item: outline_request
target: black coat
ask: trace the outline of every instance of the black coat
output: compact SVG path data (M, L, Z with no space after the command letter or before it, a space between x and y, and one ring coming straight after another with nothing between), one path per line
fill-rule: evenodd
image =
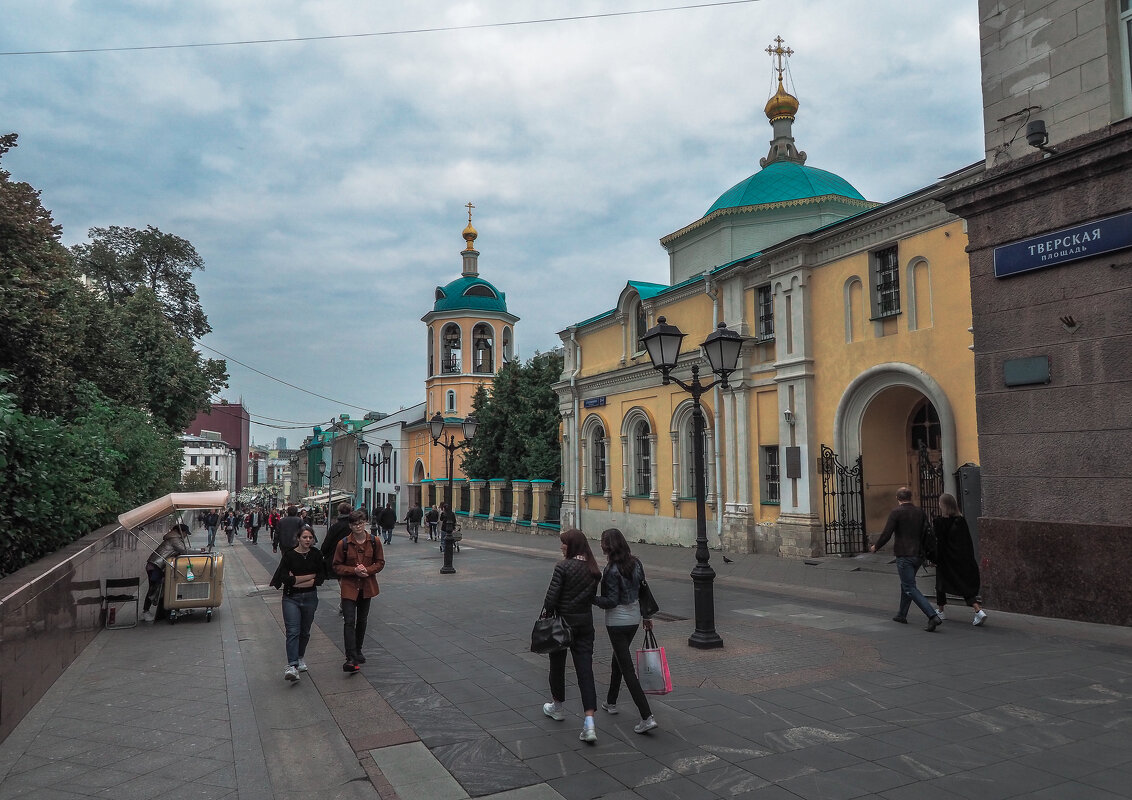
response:
M562 560L556 564L543 606L548 611L554 612L566 618L567 622L574 624L572 617L586 617L592 622L592 605L597 589L599 577L591 572L586 562L573 558Z
M952 517L940 516L934 520L937 553L936 562L936 579L937 593L941 592L962 597L969 602L980 594L980 577L978 565L975 558L972 539L965 519L961 516Z
M389 530L395 527L397 521L396 514L393 508L387 507L381 510L379 518L379 524L384 529Z

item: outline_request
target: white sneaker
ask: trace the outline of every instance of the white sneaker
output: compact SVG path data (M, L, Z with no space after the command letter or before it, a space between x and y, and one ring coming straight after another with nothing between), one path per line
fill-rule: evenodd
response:
M937 609L936 612L937 616L942 620L946 619L943 609L941 608L942 609Z
M308 667L304 660L300 658L297 665L297 671L301 673L302 672L308 672Z
M615 715L619 713L619 711L616 704L611 704L604 702L601 703L601 708L611 715Z
M595 743L597 739L596 728L592 727L584 726L579 735L579 740L588 743Z
M290 682L295 682L300 679L299 672L295 665L289 665L284 672L284 679Z
M143 612L141 617L141 621L147 623L153 623L155 618L154 612Z
M544 714L548 717L557 721L561 721L565 719L565 713L563 705L556 702L544 703L542 709Z
M647 718L641 720L638 724L634 726L634 733L643 734L658 727L658 724L655 720L654 716L651 715Z
M981 626L984 622L987 616L986 612L980 609L974 616L972 624L975 626Z

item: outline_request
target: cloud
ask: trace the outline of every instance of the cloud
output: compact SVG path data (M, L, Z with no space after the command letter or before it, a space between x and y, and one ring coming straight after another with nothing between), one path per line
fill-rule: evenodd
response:
M562 328L612 307L626 279L666 281L667 257L657 240L697 219L725 189L756 171L772 135L761 107L775 86L766 46L779 34L794 51L788 78L802 106L793 132L812 165L841 174L870 199L891 200L982 157L977 8L974 0L939 5L886 0L800 0L532 25L248 46L4 58L5 80L0 89L6 128L20 133L20 147L5 157L5 167L42 190L69 243L83 240L88 226L151 224L192 241L208 265L196 280L214 331L205 342L284 380L378 411L413 404L423 397L425 333L419 318L431 308L433 288L459 275L467 202L474 201L481 274L506 292L522 355L556 346ZM494 0L361 5L350 2L108 0L94 5L56 0L15 0L7 5L0 50L125 46L350 34L605 13L610 3ZM242 395L254 413L294 420L324 419L348 408L295 391L232 364L232 397ZM616 10L658 8L646 0L622 0ZM268 441L275 432L256 426L254 435Z

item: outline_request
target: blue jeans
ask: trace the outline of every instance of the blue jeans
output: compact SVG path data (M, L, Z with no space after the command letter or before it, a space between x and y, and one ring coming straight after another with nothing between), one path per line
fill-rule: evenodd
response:
M208 537L207 535L207 545L208 549L213 549L215 544L216 532L216 526L211 526L207 528Z
M917 587L916 582L916 574L923 560L917 557L897 557L896 562L901 589L901 595L898 615L906 619L911 603L915 602L918 608L931 620L937 613Z
M282 609L286 633L286 650L289 665L297 665L304 655L310 636L310 632L318 604L317 591L283 594Z

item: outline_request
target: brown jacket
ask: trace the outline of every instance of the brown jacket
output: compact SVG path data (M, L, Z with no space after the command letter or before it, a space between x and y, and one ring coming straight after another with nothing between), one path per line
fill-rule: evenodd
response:
M352 535L348 535L336 547L333 558L333 572L339 579L341 595L342 599L355 600L362 598L371 598L379 594L379 587L375 575L384 568L385 562L381 541L371 534L367 534L365 541L360 545L355 542ZM365 578L357 577L353 568L360 563L364 565L368 574Z

